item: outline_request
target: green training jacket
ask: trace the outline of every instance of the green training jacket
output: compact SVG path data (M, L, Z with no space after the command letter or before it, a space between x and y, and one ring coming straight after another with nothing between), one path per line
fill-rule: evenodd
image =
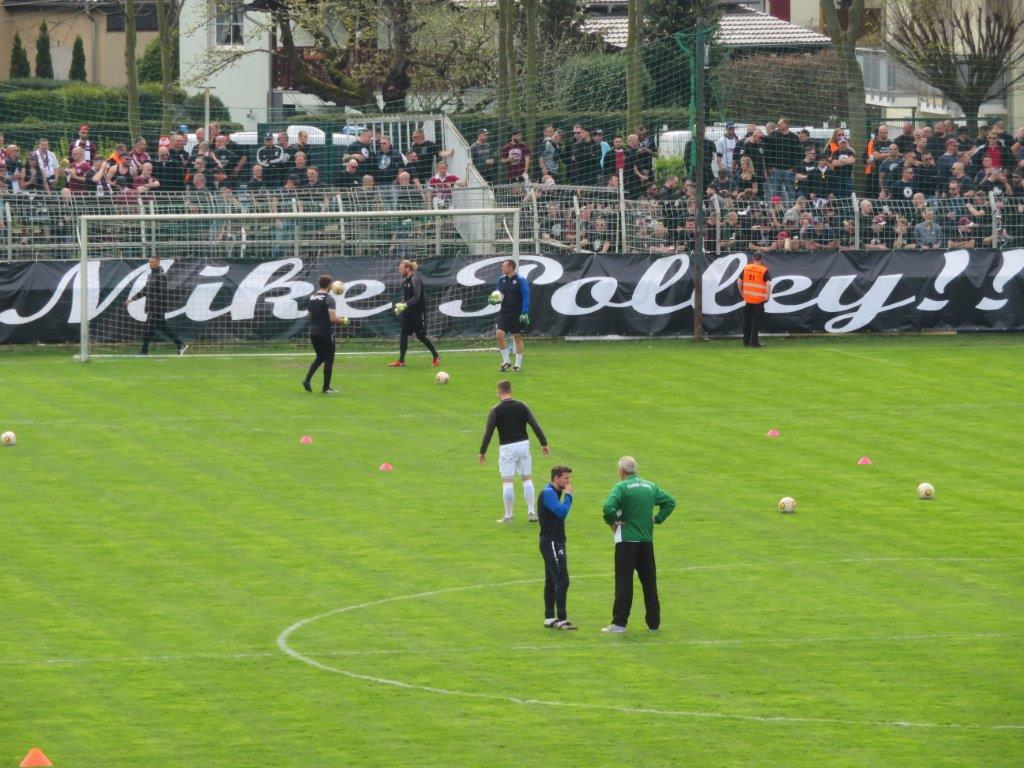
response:
M672 512L676 505L676 500L655 483L634 475L615 484L603 505L603 516L607 524L621 523L621 541L636 542L653 542L653 525L662 523ZM659 508L657 515L652 514L655 506Z

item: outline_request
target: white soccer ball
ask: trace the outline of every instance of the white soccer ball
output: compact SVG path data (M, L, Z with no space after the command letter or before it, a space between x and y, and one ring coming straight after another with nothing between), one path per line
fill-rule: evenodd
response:
M788 514L794 513L796 509L796 501L791 497L783 497L778 503L778 505L780 512Z
M495 289L490 295L488 300L490 304L500 304L503 300L503 294L499 291Z
M917 485L917 494L919 499L926 500L932 499L934 495L934 488L930 483L924 482Z
M330 288L330 292L336 295L340 295L344 292L346 287L344 282L340 280L336 280L332 282Z
M450 376L447 372L441 371L436 374L435 379L436 383L441 385L449 383L450 379Z
M14 432L10 431L5 431L0 437L0 441L4 446L13 447L16 443L16 436Z

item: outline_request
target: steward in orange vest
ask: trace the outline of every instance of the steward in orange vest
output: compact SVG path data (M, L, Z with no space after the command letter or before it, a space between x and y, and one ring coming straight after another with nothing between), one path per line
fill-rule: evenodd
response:
M771 289L771 279L767 268L764 264L762 254L755 252L752 256L753 261L746 266L737 282L738 287L744 301L744 346L758 348L762 347L758 337L759 328L764 314L764 305L770 297Z

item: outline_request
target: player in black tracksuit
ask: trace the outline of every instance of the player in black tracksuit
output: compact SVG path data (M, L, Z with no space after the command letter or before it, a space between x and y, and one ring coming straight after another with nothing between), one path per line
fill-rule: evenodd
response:
M540 528L540 550L545 563L545 582L544 591L545 613L545 626L552 629L573 630L578 628L567 619L566 598L569 582L566 552L565 519L569 513L572 504L571 467L557 466L551 470L551 481L541 492L537 505Z
M165 337L176 344L179 357L185 353L189 347L167 327L165 316L170 304L167 278L160 266L160 261L156 256L149 259L150 274L144 287L140 292L124 301L126 306L141 298L146 298L147 318L145 322L142 346L139 354L148 354L150 344L158 331Z
M432 365L437 368L440 364L440 358L437 350L426 334L425 316L426 312L425 297L422 280L417 273L418 266L415 261L405 259L399 263L399 273L402 277L403 301L395 305L395 311L399 318L401 325L400 350L399 359L388 364L391 367L404 367L408 344L409 336L413 335L425 345L432 355Z
M336 314L336 301L329 291L333 278L328 275L321 275L318 281L319 290L310 296L307 309L310 320L309 334L316 356L302 383L305 391L312 392L311 379L322 364L324 370L322 392L326 394L337 394L330 386L332 376L336 347L332 326L344 324L346 319Z

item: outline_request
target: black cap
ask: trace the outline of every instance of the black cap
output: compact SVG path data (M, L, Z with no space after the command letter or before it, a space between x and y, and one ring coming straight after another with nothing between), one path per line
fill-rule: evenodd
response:
M264 136L264 140L273 140L274 138L274 134L272 133L266 133Z
M510 132L510 136L520 135L522 134L522 130L518 128L515 129L514 129Z

